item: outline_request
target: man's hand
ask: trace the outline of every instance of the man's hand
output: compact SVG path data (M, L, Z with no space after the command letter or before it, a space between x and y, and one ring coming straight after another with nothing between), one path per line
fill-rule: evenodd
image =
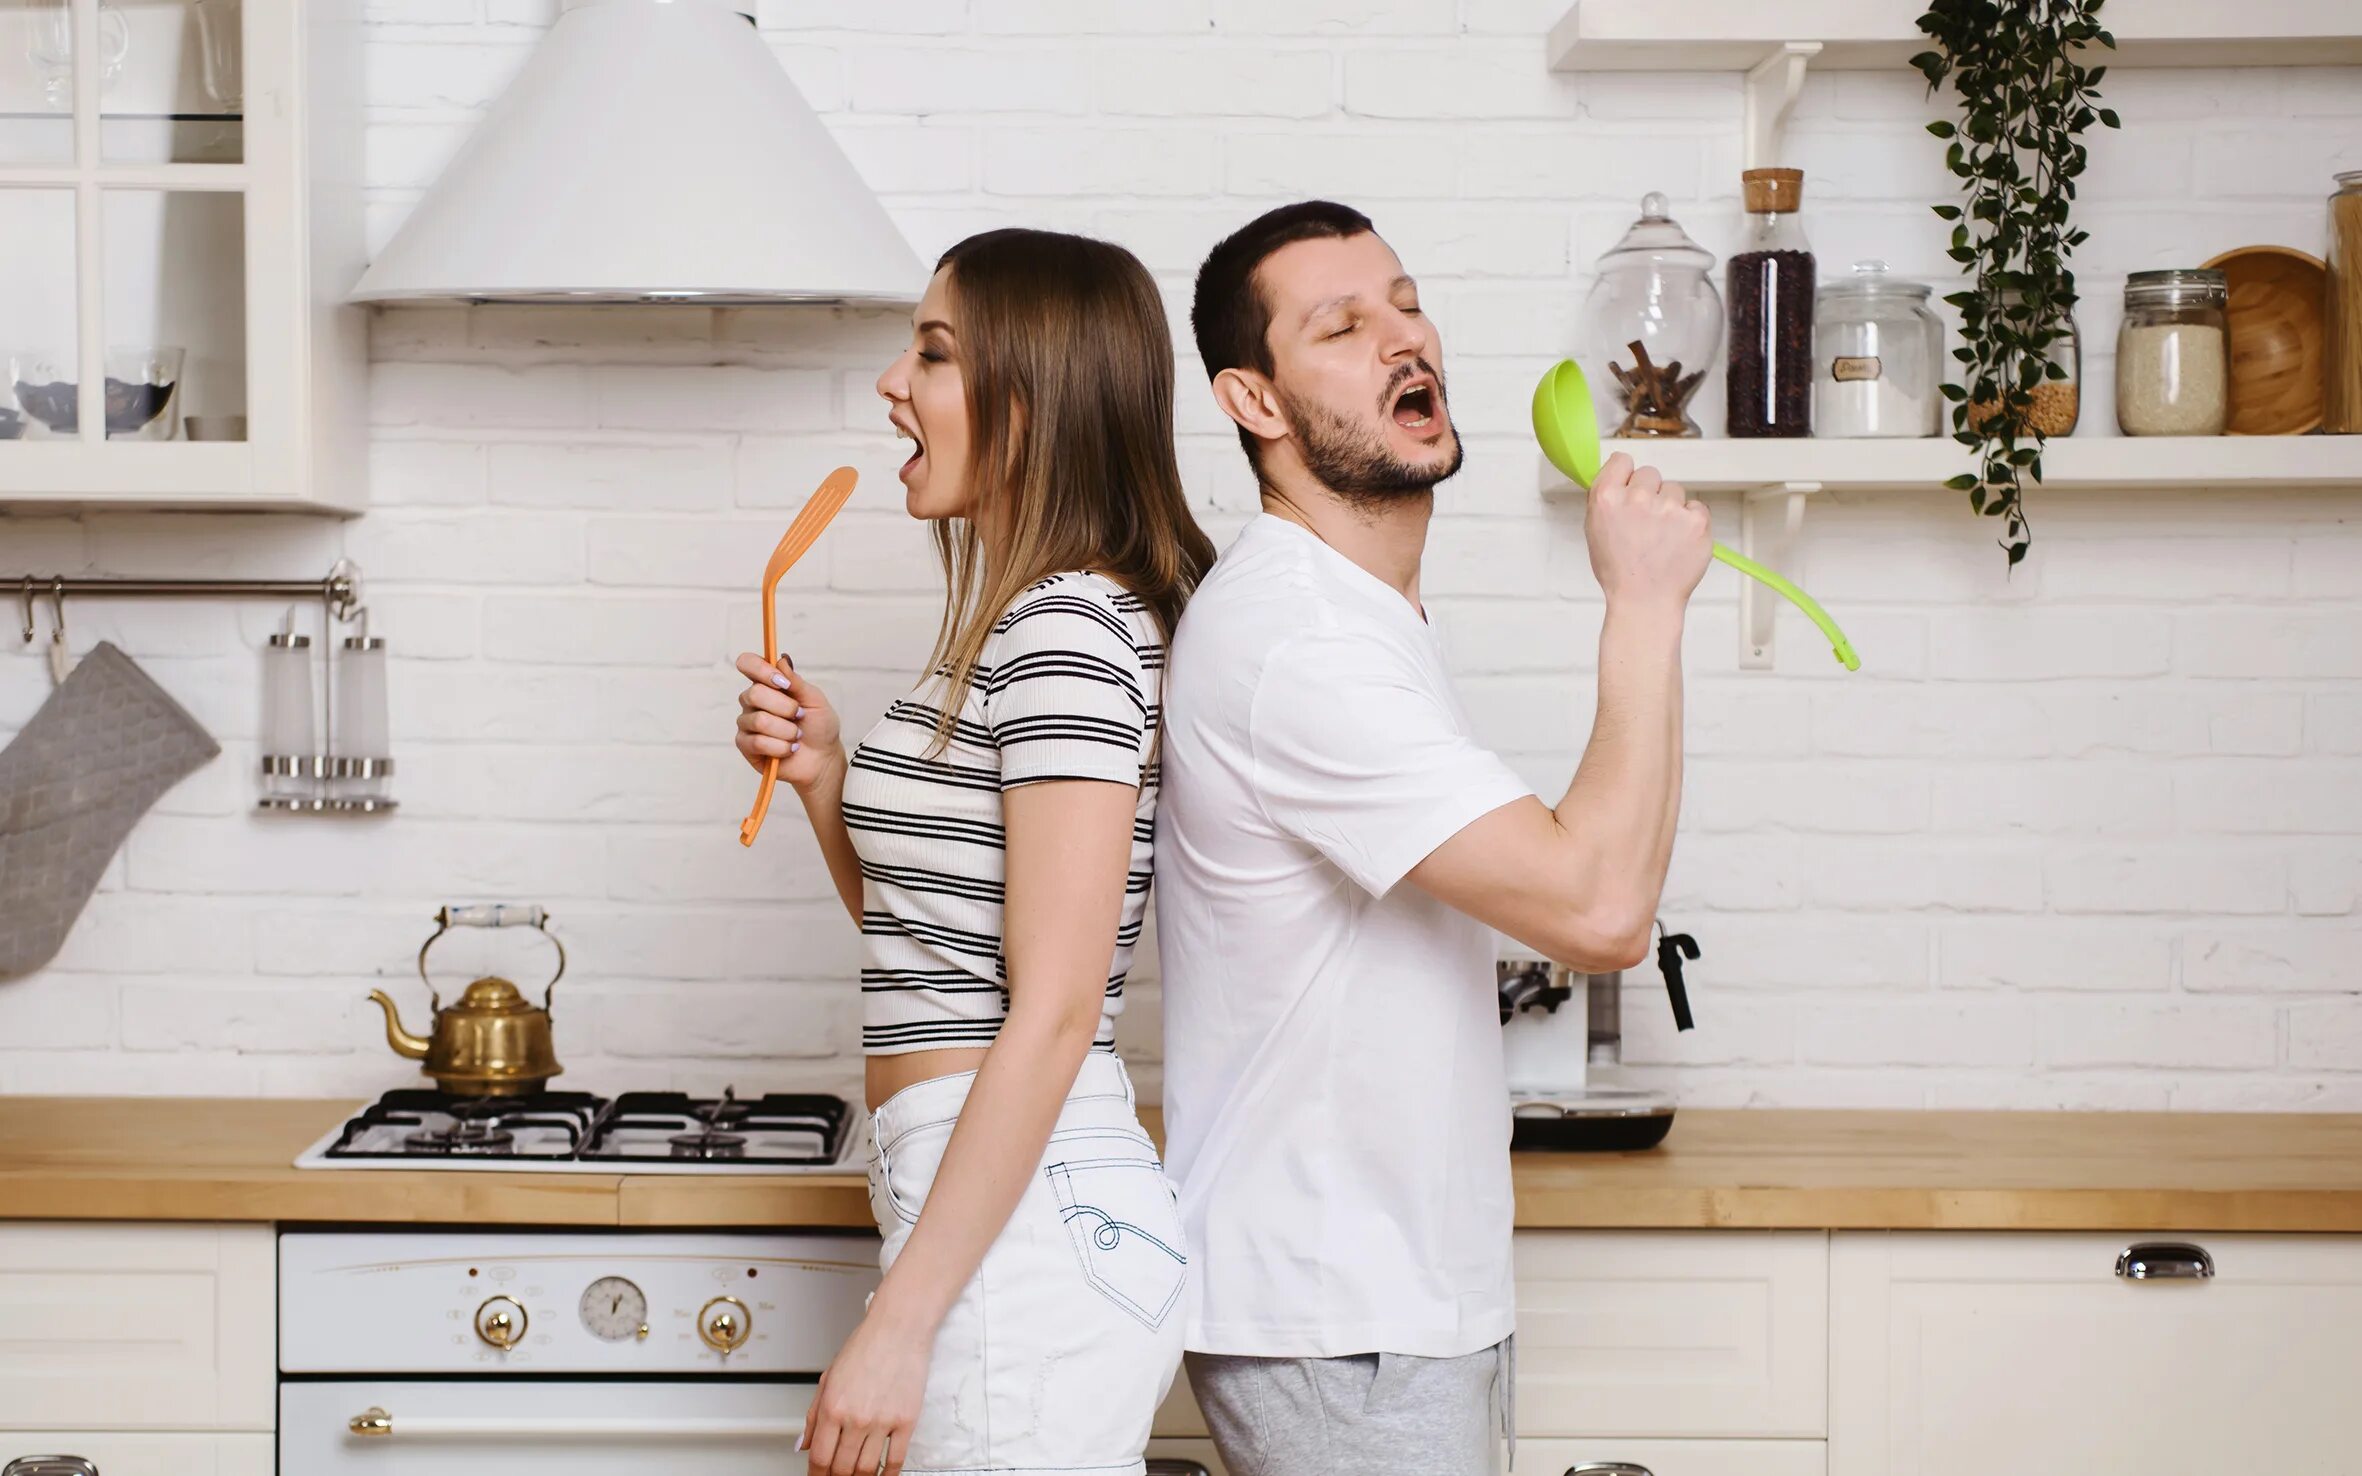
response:
M1711 520L1707 507L1688 498L1680 483L1664 480L1654 467L1635 467L1631 457L1619 451L1609 458L1588 490L1586 532L1592 566L1610 607L1681 609L1702 578L1711 556Z

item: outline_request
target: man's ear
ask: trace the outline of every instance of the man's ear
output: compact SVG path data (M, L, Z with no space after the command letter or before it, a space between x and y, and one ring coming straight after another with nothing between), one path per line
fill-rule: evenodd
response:
M1262 374L1234 367L1221 370L1212 381L1213 394L1219 407L1238 425L1261 440L1277 442L1293 432L1272 382Z

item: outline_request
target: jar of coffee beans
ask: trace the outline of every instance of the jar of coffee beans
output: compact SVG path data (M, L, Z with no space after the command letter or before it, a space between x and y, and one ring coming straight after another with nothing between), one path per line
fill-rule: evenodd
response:
M1731 336L1727 380L1726 433L1735 438L1802 437L1811 435L1816 261L1798 219L1803 179L1801 169L1757 168L1742 175L1747 216L1741 249L1728 260L1727 277Z

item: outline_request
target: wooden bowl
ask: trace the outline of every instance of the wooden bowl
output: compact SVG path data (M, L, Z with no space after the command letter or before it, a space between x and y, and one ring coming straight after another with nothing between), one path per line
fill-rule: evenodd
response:
M2258 244L2221 253L2202 264L2225 273L2228 289L2229 414L2225 433L2237 435L2293 435L2314 431L2322 424L2325 394L2324 337L2325 264L2318 258L2295 248Z

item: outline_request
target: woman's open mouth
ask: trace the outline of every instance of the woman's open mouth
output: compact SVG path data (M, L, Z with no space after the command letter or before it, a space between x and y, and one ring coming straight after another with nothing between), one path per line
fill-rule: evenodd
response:
M1391 408L1390 414L1396 424L1414 432L1425 432L1435 424L1434 386L1427 382L1415 382L1400 393Z
M897 438L912 441L915 449L899 469L898 474L905 478L918 466L925 454L924 445L917 435L897 422L895 426Z

